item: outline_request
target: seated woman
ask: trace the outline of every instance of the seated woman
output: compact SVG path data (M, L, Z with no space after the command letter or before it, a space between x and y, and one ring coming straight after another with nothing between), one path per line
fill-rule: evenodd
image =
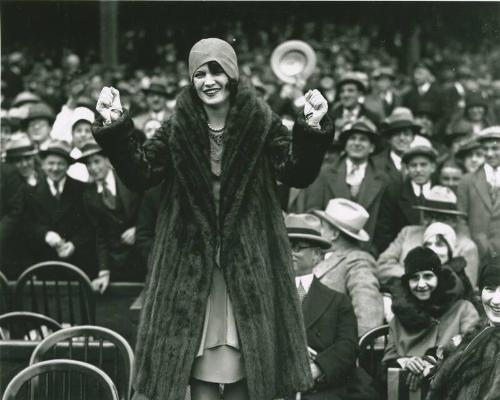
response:
M499 398L500 386L500 256L497 256L487 263L480 277L480 288L482 305L487 316L467 333L456 347L451 349L449 354L440 365L434 378L431 383L431 388L428 399L433 400L465 400L474 399L491 400Z
M440 259L432 249L424 247L416 247L409 252L404 261L405 273L401 278L399 284L394 286L392 308L395 316L389 324L390 333L383 360L384 367L397 367L406 369L418 380L423 376L424 370L432 365L423 357L435 352L439 348L447 344L451 339L468 331L478 320L478 313L474 307L469 301L462 299L463 287L456 275L449 268L442 268Z
M436 222L428 226L423 235L423 246L431 249L437 254L442 264L442 268L451 269L458 277L463 286L463 294L462 298L471 302L479 313L483 310L480 302L476 296L473 286L468 276L465 271L467 264L466 259L460 256L454 258L453 250L456 245L456 235L455 231L450 225L440 222Z

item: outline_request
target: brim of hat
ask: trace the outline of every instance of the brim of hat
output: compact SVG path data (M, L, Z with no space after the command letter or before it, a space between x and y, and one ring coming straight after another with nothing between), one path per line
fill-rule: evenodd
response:
M333 225L338 229L349 236L359 241L366 242L370 240L370 235L362 228L357 234L344 228L336 221L323 211L319 210L313 210L312 213L324 220Z
M419 210L426 211L430 211L438 213L453 215L460 216L466 216L468 215L464 212L457 210L442 209L438 208L431 207L425 206L416 205L412 208Z
M307 79L313 72L317 61L317 56L311 46L304 42L299 40L290 40L292 41L287 41L278 46L273 52L271 58L271 67L275 75L283 82L292 84L296 82L296 77L299 76L303 79ZM286 54L292 52L292 51L302 53L307 62L304 66L303 70L299 73L295 75L289 75L284 73L280 67L282 60Z
M361 90L359 91L366 92L367 90L367 89L364 84L360 81L355 79L347 78L349 79L343 79L338 82L336 86L338 91L342 85L350 83L355 84Z
M88 152L84 152L81 156L75 159L75 162L84 162L85 160L86 159L93 155L102 153L104 151L101 149L92 149L94 150L89 150Z
M438 159L436 154L432 154L424 151L416 151L408 154L403 154L402 159L401 157L402 162L406 164L414 157L418 156L422 156L426 157L430 159L434 162Z
M18 153L17 153L13 155L6 154L6 156L5 158L7 162L17 159L21 157L33 156L39 153L37 149L33 149L33 150L26 151Z
M306 241L317 243L320 248L324 249L328 249L331 247L331 243L327 240L317 236L313 235L306 234L300 233L288 233L289 240L290 239L295 239L308 240Z
M500 134L498 135L491 135L485 134L487 135L480 136L480 135L476 137L476 139L478 142L482 142L490 140L496 141L500 140Z
M350 135L357 133L364 134L368 136L377 149L381 144L380 136L376 133L368 132L360 130L354 129L352 130L350 129L348 130L340 133L339 138L338 136L338 141L344 148L346 142Z
M66 153L55 150L50 149L48 150L40 150L39 153L40 157L43 158L49 155L57 155L64 158L71 164L75 162L76 162L76 160Z

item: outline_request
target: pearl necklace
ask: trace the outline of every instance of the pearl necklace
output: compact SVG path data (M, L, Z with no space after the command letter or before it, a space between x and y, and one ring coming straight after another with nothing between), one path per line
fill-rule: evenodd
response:
M215 128L208 122L207 121L208 128L213 132L217 132L215 133L222 132L225 128L225 126L223 126L220 128Z

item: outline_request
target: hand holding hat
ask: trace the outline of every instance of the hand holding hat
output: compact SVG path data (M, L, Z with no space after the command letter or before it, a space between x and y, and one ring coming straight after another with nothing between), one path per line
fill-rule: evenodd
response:
M103 118L106 124L116 121L121 115L123 111L120 99L120 95L118 90L112 87L104 87L101 91L97 102L96 109Z
M321 120L326 114L328 110L328 104L326 100L317 89L308 91L305 95L304 115L308 124L313 127L318 127Z

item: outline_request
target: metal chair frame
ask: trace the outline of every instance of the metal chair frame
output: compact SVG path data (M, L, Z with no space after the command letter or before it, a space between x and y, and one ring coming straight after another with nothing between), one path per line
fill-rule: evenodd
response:
M364 360L365 353L369 352L369 368L360 361L360 365L371 375L374 376L374 370L373 366L375 363L375 343L378 338L384 337L384 348L387 343L387 339L389 332L389 324L385 324L378 327L373 328L360 337L359 342L359 355L358 360ZM383 351L385 349L380 349Z

